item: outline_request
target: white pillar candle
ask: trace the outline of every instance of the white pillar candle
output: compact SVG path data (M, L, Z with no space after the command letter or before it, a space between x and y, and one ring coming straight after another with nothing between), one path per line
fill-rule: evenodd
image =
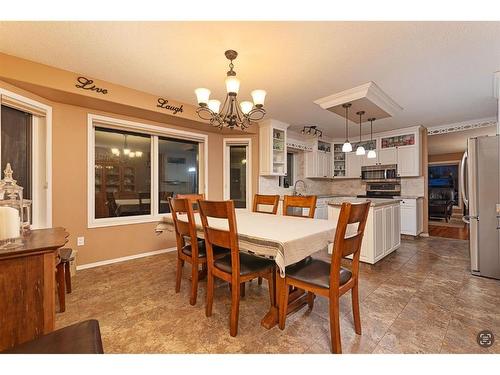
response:
M20 235L20 218L19 211L12 207L0 207L0 240L5 240L14 238L18 238Z

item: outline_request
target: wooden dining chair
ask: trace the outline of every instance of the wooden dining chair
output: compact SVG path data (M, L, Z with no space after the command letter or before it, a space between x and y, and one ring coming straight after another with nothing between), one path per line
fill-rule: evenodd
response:
M199 265L206 265L207 261L207 255L205 241L197 238L196 227L192 202L188 199L168 198L174 224L176 237L177 251L177 258L176 281L175 291L179 294L182 275L182 270L185 262L191 263L192 269L192 280L190 300L191 305L196 305L197 296L199 273ZM222 255L228 250L215 248L216 256ZM185 214L188 221L184 221L179 218L179 214Z
M200 200L205 200L205 194L177 194L176 197L178 199L188 199L193 207L194 212L198 212L198 206L197 201Z
M313 308L314 300L314 294L329 298L330 326L332 353L341 353L341 343L339 313L339 297L351 289L352 297L352 307L356 334L361 335L361 327L359 306L358 280L360 251L368 213L370 206L370 202L362 203L343 203L337 225L334 241L331 263L309 257L305 262L300 262L286 269L285 285L280 292L279 328L283 330L285 326L289 290L288 285L308 291L308 301L310 308ZM341 267L341 258L353 254L351 269ZM357 225L355 233L346 234L349 224Z
M309 196L295 196L285 195L283 203L283 216L292 216L310 218L314 218L315 210L316 206L317 196L313 195ZM290 212L289 208L300 208L305 209L303 208L309 209L308 215L297 215L292 212Z
M273 303L275 290L273 274L274 270L274 261L239 252L239 247L234 202L230 200L220 202L199 200L198 202L204 231L207 250L208 264L208 273L206 311L206 316L210 318L212 311L214 288L214 276L231 284L231 291L230 336L237 336L241 285L250 280L260 276L268 280L269 284L269 291L271 304ZM226 219L228 224L228 230L219 229L209 225L209 218ZM216 260L214 250L215 246L230 248L230 253Z
M277 212L279 201L279 195L262 195L256 194L254 195L253 206L253 212L272 214L276 214ZM262 205L265 206L272 206L272 210L270 211L262 210L258 207Z
M279 201L279 195L263 195L255 194L253 202L253 212L271 214L276 214L278 209ZM273 206L271 211L260 210L258 207L262 205L267 206ZM258 285L262 285L262 277L258 277Z

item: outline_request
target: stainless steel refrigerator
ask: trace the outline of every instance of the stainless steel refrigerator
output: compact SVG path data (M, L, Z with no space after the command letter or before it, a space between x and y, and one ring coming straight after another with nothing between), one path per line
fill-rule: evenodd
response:
M470 232L470 242L471 272L476 275L500 279L500 135L494 136L484 136L468 139L467 149L462 160L461 187L463 201L469 213L464 216L464 221L469 224Z

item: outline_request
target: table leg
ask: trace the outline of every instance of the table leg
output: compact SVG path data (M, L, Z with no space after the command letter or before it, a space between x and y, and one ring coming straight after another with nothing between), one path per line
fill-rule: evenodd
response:
M266 329L270 329L277 325L279 321L279 301L282 289L288 286L285 285L285 279L280 276L279 270L276 266L276 271L274 272L275 282L275 296L274 303L261 321L261 325ZM291 314L295 312L300 309L308 303L307 298L307 294L304 290L300 289L295 289L289 293L287 309L287 315Z
M261 325L266 329L270 329L278 324L279 316L279 300L281 291L284 286L284 281L285 279L280 276L280 272L278 267L275 267L274 276L273 274L274 280L275 289L274 296L274 301L269 310L261 321Z

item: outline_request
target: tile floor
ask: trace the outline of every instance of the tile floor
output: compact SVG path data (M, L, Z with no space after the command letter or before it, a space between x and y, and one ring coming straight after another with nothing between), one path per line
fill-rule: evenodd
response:
M276 327L268 331L260 326L260 320L269 308L267 285L258 286L256 280L247 286L247 293L240 305L239 334L233 339L229 334L230 293L227 284L219 283L215 293L213 316L207 319L204 314L205 282L200 283L197 306L189 306L189 265L185 266L180 294L174 293L176 253L160 255L87 270L79 271L73 280L73 293L67 296L67 311L57 315L57 328L85 319L94 318L99 319L105 353L330 353L330 342L327 299L317 298L312 312L306 307L288 317L286 330L282 331ZM360 284L361 316L363 334L359 336L354 333L349 293L341 297L341 324L343 353L500 353L500 281L471 276L468 270L468 242L432 237L413 240L404 240L400 249L375 265L361 264ZM493 346L487 349L478 346L475 335L483 329L490 329L498 337ZM326 257L327 253L319 252L317 257Z

